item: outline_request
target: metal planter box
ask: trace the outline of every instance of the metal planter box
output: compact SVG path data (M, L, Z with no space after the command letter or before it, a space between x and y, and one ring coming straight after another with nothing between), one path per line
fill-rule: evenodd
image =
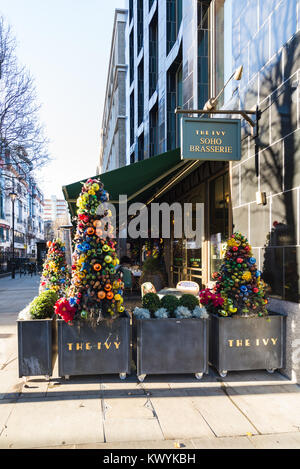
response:
M93 325L89 320L77 321L67 324L62 320L58 320L58 370L59 376L64 376L67 380L70 375L87 375L110 374L118 373L123 380L126 376L126 374L130 374L131 361L130 326L130 317L126 317L113 320L104 320L97 325Z
M45 375L48 379L52 374L57 353L56 330L56 323L55 319L43 319L41 320L31 320L27 321L21 320L17 320L18 344L18 355L19 377L38 376Z
M138 379L142 382L147 374L183 374L194 373L197 379L201 379L204 373L208 373L208 319L178 319L174 318L162 319L134 319L134 340L133 340Z
M210 364L214 366L222 377L225 377L228 371L254 370L265 369L270 372L280 369L284 367L285 353L285 316L275 313L269 315L269 320L262 317L219 317L216 315L211 315L210 324L210 349L209 358Z

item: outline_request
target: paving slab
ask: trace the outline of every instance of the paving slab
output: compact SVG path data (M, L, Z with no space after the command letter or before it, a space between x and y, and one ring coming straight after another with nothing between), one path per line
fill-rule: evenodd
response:
M0 403L2 399L7 399L18 398L23 388L24 380L18 377L17 368L17 361L15 361L15 366L10 368L5 369L0 371Z
M34 399L29 402L19 399L13 408L5 427L0 437L0 448L14 448L18 449L69 444L94 443L104 441L102 416L100 400L79 400L59 401L54 399L46 401L42 399Z
M243 437L212 438L192 439L192 443L195 449L255 449L248 437Z
M166 391L164 397L155 397L155 394L151 396L151 402L155 411L164 435L164 439L188 439L194 437L213 436L213 432L199 411L195 406L192 398L186 397L174 397L171 391Z
M224 393L222 389L214 388L214 395L210 395L210 389L199 390L200 396L191 395L193 403L210 427L213 432L217 437L232 436L238 436L257 433L256 429L252 424L240 411ZM192 393L189 390L187 394Z
M102 406L104 417L104 424L105 438L106 442L155 440L159 440L163 439L163 435L157 419L154 412L151 404L147 398L142 397L132 397L125 400L121 398L103 399Z
M300 449L300 432L296 432L294 433L282 433L274 435L257 435L250 440L256 449Z
M253 424L261 434L267 434L289 432L293 432L300 429L300 387L294 384L286 384L278 385L257 383L256 385L244 383L244 387L232 382L226 384L226 390L232 401L240 410Z
M16 405L16 401L11 399L7 399L9 400L1 400L0 403L0 437L1 439L1 435L6 428L8 420L12 412L15 405ZM0 446L1 448L1 443Z
M165 449L183 451L189 449L196 449L191 440L165 440L153 441L149 441L129 441L121 442L101 443L97 443L93 445L86 444L76 445L68 445L53 447L47 447L42 449L96 449L102 450L127 449Z

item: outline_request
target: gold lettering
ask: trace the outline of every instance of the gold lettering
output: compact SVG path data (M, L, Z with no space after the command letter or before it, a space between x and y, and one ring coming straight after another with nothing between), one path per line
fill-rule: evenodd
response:
M88 341L86 344L86 350L91 350L91 345Z
M269 339L262 339L263 342L266 347L267 343L268 345Z
M68 350L71 351L72 351L73 343L69 343L67 344L68 346Z
M107 350L108 349L109 349L111 345L111 343L108 344L106 341L104 344Z
M83 344L81 343L76 343L76 350L79 351L77 350L82 350L83 348Z
M190 145L190 151L192 152L196 151L194 149L194 145Z
M260 340L258 339L256 339L256 345L259 346L260 344Z
M241 340L236 340L236 346L238 347L243 346L243 341Z
M101 350L101 342L98 342L97 345L97 349L100 350Z
M276 346L276 343L278 339L279 338L274 339L276 338L271 338L271 340L274 346L275 344Z
M120 342L114 342L115 347L118 351L120 344Z
M228 340L229 346L232 347L233 346L233 342L235 341L232 340Z
M245 339L245 346L248 347L250 346L250 343L249 339Z

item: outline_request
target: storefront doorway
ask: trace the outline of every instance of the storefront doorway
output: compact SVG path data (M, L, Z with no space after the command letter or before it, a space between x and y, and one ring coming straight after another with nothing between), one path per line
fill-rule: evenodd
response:
M212 274L220 268L225 251L226 242L230 233L230 205L229 174L227 169L214 176L208 178L187 194L179 201L183 204L188 202L193 203L193 208L196 203L204 203L203 219L204 229L204 240L198 247L193 240L188 240L184 237L175 239L174 234L174 230L171 229L171 233L170 254L171 260L169 282L174 288L180 280L189 280L198 283L201 288L213 281ZM193 219L195 215L195 208L193 211Z

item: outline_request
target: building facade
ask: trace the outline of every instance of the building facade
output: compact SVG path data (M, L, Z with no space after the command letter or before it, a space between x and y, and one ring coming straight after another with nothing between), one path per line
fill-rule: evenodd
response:
M129 12L126 33L126 49L128 66L127 83L127 163L133 163L176 148L180 145L180 119L175 115L174 111L177 106L192 108L202 108L208 97L208 42L209 38L208 23L209 1L157 0L129 0L127 3Z
M289 313L290 348L299 330L297 319L300 300L300 192L299 137L300 9L298 0L128 0L128 19L126 31L126 46L128 67L127 82L127 164L134 163L180 147L180 114L174 113L176 107L201 110L208 99L220 94L217 110L259 110L255 133L243 118L241 136L242 156L240 161L232 162L200 161L189 171L179 173L157 192L156 202L204 203L204 238L201 246L196 246L185 239L176 239L172 234L170 240L165 240L164 255L169 284L174 285L181 279L195 280L201 285L212 285L213 275L222 262L224 242L232 232L239 231L246 235L251 244L257 264L270 288L270 307L277 311ZM243 71L240 81L232 79L234 73L242 65ZM221 117L233 117L229 114Z
M43 242L44 238L44 227L43 214L44 198L43 194L37 185L33 177L20 165L16 165L12 162L9 151L1 157L0 168L0 269L5 272L12 256L13 204L10 194L14 193L16 196L14 204L14 254L16 259L29 258L36 258L37 254L37 243Z
M126 164L126 139L125 135L126 129L126 104L125 93L126 75L125 46L125 30L127 18L127 10L116 9L115 14L109 63L103 115L100 139L100 158L97 170L98 174L122 167Z
M68 217L69 215L66 201L63 199L58 199L57 196L53 195L49 198L44 199L44 207L43 218L45 222L48 221L53 221L57 219L57 218L61 218Z

